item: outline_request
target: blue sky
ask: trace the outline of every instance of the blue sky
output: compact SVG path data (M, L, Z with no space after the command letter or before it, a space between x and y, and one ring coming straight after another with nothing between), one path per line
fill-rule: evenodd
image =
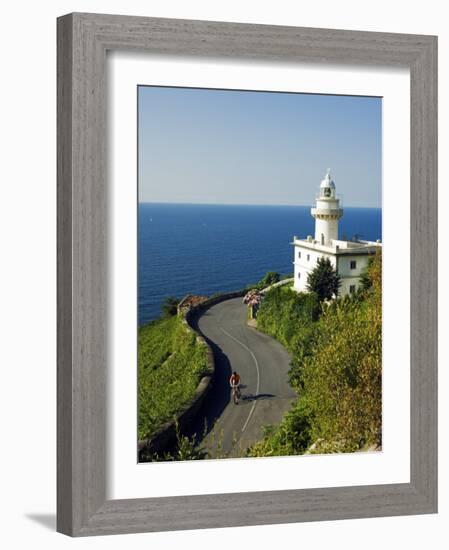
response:
M272 204L311 205L326 170L330 168L344 206L381 207L381 98L363 97L197 89L140 86L139 91L139 202L175 202L229 204Z

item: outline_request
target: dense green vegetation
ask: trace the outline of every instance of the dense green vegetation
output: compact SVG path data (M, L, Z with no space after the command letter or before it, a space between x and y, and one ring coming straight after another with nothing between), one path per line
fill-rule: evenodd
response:
M190 403L201 377L208 371L206 348L197 338L195 334L184 325L181 318L175 315L164 317L140 328L138 340L138 386L139 406L138 425L139 439L143 439L151 435L164 423L170 420L185 407Z
M339 298L329 303L320 304L318 297L313 294L297 294L288 288L275 288L268 293L262 303L257 318L258 328L275 337L287 347L293 356L290 379L298 394L298 399L279 426L268 428L264 439L249 450L251 456L272 456L296 454L307 452L350 452L381 445L381 354L382 332L381 291L381 256L377 255L371 261L367 273L362 277L363 287L355 296Z
M266 293L259 310L257 317L257 323L258 329L269 334L279 340L292 354L297 346L297 341L304 338L305 334L309 334L313 327L313 323L318 319L321 311L320 305L315 295L310 293L298 293L293 290L291 286L278 286Z

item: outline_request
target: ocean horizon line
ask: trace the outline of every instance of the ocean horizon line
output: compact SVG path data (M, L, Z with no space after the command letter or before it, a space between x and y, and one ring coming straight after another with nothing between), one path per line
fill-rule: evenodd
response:
M311 208L311 204L284 204L276 203L278 204L254 203L211 203L207 202L203 203L193 202L176 202L154 201L138 201L138 205L167 205L190 206L222 206L245 207L278 207L299 208L297 207L306 208ZM366 206L348 205L344 205L343 208L372 209L382 210L382 206Z

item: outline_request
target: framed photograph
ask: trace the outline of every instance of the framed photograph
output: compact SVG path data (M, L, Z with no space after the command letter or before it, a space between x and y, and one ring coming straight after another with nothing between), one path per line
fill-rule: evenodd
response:
M437 38L427 36L74 13L58 20L58 531L73 536L206 528L429 513L437 512Z

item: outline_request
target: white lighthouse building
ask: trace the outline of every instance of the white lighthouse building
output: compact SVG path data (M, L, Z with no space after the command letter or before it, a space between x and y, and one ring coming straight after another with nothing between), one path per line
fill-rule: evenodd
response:
M307 292L307 276L316 266L319 257L328 257L341 279L341 284L339 292L339 296L354 293L360 285L360 276L367 266L370 255L372 255L382 246L380 241L372 242L354 238L349 241L339 239L338 223L343 214L343 209L340 204L340 200L336 194L336 187L329 170L321 183L320 190L315 202L315 206L311 208L311 214L315 220L315 235L302 239L298 237L293 237L294 255L294 289L300 292Z

